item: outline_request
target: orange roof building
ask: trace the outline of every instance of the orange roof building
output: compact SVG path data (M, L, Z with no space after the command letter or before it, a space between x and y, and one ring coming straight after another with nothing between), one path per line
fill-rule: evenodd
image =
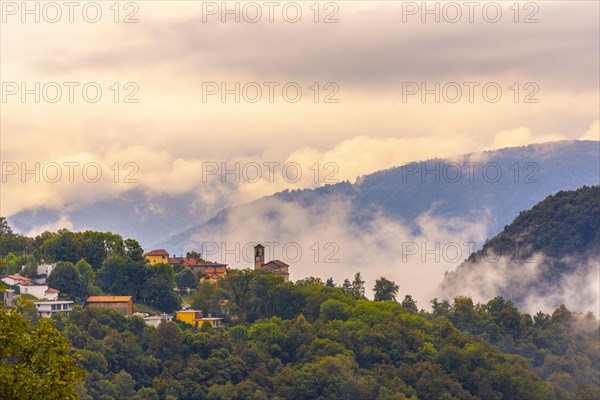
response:
M150 265L156 264L159 263L168 263L169 259L169 254L166 250L162 249L157 249L159 250L154 250L144 253L144 255Z
M104 307L117 309L124 312L127 315L133 315L133 296L89 296L86 302L86 306Z
M210 267L205 267L203 274L203 279L207 280L210 282L216 282L216 281L224 279L227 275L228 271L226 267L227 266L212 266Z

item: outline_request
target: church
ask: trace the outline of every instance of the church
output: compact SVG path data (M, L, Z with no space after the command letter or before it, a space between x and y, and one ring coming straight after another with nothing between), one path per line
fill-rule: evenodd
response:
M264 258L265 256L264 247L259 243L254 247L255 265L255 270L263 270L268 271L274 275L278 276L282 276L285 282L289 281L289 265L279 260L273 260L266 263Z

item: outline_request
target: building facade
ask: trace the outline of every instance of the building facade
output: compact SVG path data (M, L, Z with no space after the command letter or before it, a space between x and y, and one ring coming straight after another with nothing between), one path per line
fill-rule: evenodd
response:
M279 276L283 278L285 282L289 281L289 265L279 260L272 260L265 264L265 248L261 244L257 244L254 248L254 258L255 270L260 270L267 271L274 275Z
M145 257L149 265L150 264L151 265L159 263L168 263L169 261L169 254L166 250L162 249L157 249L159 250L153 250L144 254Z
M111 308L117 309L123 312L127 315L133 315L133 300L132 296L89 296L86 302L86 306L102 307Z
M46 318L51 318L55 313L66 312L72 311L71 310L73 302L71 301L50 301L46 302L35 302L34 305L39 316Z

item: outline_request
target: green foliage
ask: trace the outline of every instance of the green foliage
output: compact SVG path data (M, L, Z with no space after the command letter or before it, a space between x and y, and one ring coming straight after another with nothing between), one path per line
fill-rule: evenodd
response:
M55 266L48 278L48 284L49 286L58 290L72 298L80 298L87 295L87 282L82 277L77 268L69 262L63 262L61 261Z
M350 292L355 299L360 299L364 298L365 290L365 281L363 280L360 272L357 272L355 275L351 285Z
M190 270L185 268L175 275L175 279L176 283L178 289L182 290L189 289L194 289L198 287L198 279L194 273Z
M200 252L192 251L188 251L186 254L186 258L190 258L195 259L198 261L202 260L202 257Z
M57 331L50 320L44 319L34 322L28 321L22 307L17 307L7 311L0 306L0 399L77 399L75 388L76 383L83 378L84 372L76 366L76 356L71 354L67 340Z
M218 285L203 281L199 285L192 298L191 303L192 309L201 310L206 314L210 313L216 315L222 315L220 304L222 297L221 290Z
M418 308L416 303L412 297L411 295L406 295L404 299L401 304L409 313L413 314L417 314L418 312Z
M389 280L384 277L382 277L376 280L374 288L373 287L375 301L395 301L398 292L399 286L394 282Z
M519 311L511 302L499 297L478 305L468 297L457 297L453 302L432 300L432 312L418 311L415 301L408 294L400 305L394 301L367 301L364 296L364 282L359 272L340 287L313 277L294 283L261 271L232 271L225 279L214 284L201 283L191 299L192 306L226 319L223 332L209 328L198 330L178 322L164 323L157 328L146 326L142 319L113 309L75 306L72 312L55 317L57 332L48 319L30 323L32 311L0 311L0 398L18 398L145 399L410 399L548 399L573 400L599 398L599 324L595 316L574 314L562 305L551 315L539 313L532 317ZM27 245L45 259L56 256L60 262L52 279L73 297L101 290L111 294L127 294L164 311L177 310L181 301L172 288L182 280L167 264L146 265L137 241L122 240L118 235L89 233L75 234L65 230L38 236ZM396 299L397 286L383 277L376 291L376 300ZM4 271L21 265L28 256L20 252L5 255L0 264ZM83 382L72 353L73 349L83 356L78 362L88 373ZM93 262L82 254L93 256L92 247L101 250ZM23 388L23 394L15 395L14 387ZM0 233L9 231L0 222Z
M305 280L295 283L267 279L260 273L246 271L233 278L231 282L207 283L204 292L227 298L240 315L255 313L258 319L251 322L225 315L229 326L222 332L196 330L182 324L166 323L156 328L145 326L139 317L128 317L112 309L76 307L72 313L60 320L61 331L86 358L82 364L89 373L79 391L81 398L119 399L123 398L238 399L446 399L591 399L598 394L598 385L593 382L599 366L591 356L597 345L598 320L588 318L583 326L578 316L561 306L552 316L537 315L537 323L531 322L508 301L497 297L484 305L476 305L468 298L458 298L446 308L436 301L432 302L445 313L408 313L408 308L397 303L356 300L341 289ZM270 297L277 289L299 294L305 300L294 318L282 318L272 314L286 311L278 306L256 308L256 302ZM514 332L523 328L538 330L526 343ZM492 340L485 329L478 335L477 329L496 326L496 341ZM311 312L316 304L320 314L312 321L304 317L303 312ZM250 291L244 298L239 291L243 285ZM503 354L495 346L504 347L506 352L519 354ZM235 294L241 295L237 299L248 303L237 304ZM540 360L537 351L544 355Z
M475 253L470 257L471 262L481 258L487 252L515 257L519 260L525 260L531 257L535 252L541 252L548 257L562 258L569 255L597 254L600 250L600 186L584 187L574 191L561 191L547 198L526 212L522 212L516 219L499 234L487 242L479 252ZM561 266L558 262L555 267Z
M337 320L347 320L350 314L349 311L349 306L345 303L335 299L329 299L321 304L320 311L320 316L324 321Z

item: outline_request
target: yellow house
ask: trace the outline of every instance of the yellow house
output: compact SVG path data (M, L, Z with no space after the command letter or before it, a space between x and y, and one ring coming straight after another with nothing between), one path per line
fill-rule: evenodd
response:
M145 257L149 265L150 264L151 265L159 263L168 263L169 259L169 254L166 250L162 249L157 249L159 250L153 250L144 254Z
M217 329L221 328L221 322L222 318L218 318L212 317L210 313L205 319L202 315L202 311L192 310L188 310L184 311L176 311L176 319L192 326L196 328L202 328L203 324L208 323L211 327Z
M177 311L176 314L176 319L190 325L195 326L197 326L196 325L195 321L202 318L202 311L190 310L187 310L183 311Z

